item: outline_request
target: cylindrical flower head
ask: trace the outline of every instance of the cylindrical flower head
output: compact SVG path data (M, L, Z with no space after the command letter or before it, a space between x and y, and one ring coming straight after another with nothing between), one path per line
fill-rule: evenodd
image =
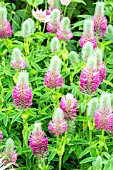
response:
M63 111L59 108L57 108L54 112L52 121L49 122L49 124L48 128L50 132L51 133L52 133L56 136L60 135L66 132L68 127L68 125L66 121L64 119Z
M32 26L30 22L28 21L30 20L25 20L22 24L22 37L24 38L28 38L29 37L31 32L32 32Z
M105 92L103 92L100 98L100 109L103 110L101 111L105 113L109 110L111 110L111 97L109 93Z
M69 54L69 59L71 64L78 63L79 59L78 55L75 51L71 51Z
M88 57L94 54L92 53L94 52L92 43L88 41L88 42L85 43L82 49L82 57L83 61L87 62Z
M102 61L103 54L101 50L98 48L95 50L95 52L97 60L97 68L99 72L100 76L100 82L103 82L106 77L106 67L104 63Z
M91 19L87 19L84 21L83 34L84 36L89 37L91 36L91 38L94 34L94 28L93 21Z
M31 33L34 33L35 29L35 24L33 19L29 18L26 20L30 23L31 27Z
M101 170L102 168L102 160L101 156L99 156L95 159L97 160L93 163L93 170Z
M109 132L113 131L113 115L111 107L111 97L109 93L105 92L103 92L100 98L100 107L97 111L94 118L96 128L100 130L107 130Z
M28 83L28 73L23 71L22 73L22 70L19 74L18 82L16 86L14 88L12 96L13 97L15 106L20 109L24 109L29 108L32 104L32 90L33 89L29 88Z
M77 106L77 102L76 98L74 98L73 94L67 94L67 95L62 97L60 103L60 108L62 109L64 116L65 119L68 120L75 120L76 116L76 110L77 112L76 108Z
M99 16L104 16L104 7L105 3L103 2L98 1L97 3L96 1L95 14L97 14Z
M63 83L62 75L58 72L57 73L52 71L53 70L48 70L45 75L44 78L44 83L46 87L52 89L58 87L62 87Z
M59 47L60 45L59 41L57 37L53 37L55 38L52 38L50 46L51 47L51 51L54 52L58 52L59 51Z
M92 71L94 70L92 69L97 69L97 59L95 55L93 56L89 56L89 58L87 60L87 67Z
M97 35L101 37L103 37L106 32L107 28L107 20L105 16L104 18L104 2L97 2L96 5L94 17L93 19L94 23L94 30L96 34Z
M100 82L99 72L96 68L96 56L95 58L91 57L89 57L88 60L87 65L82 71L80 77L80 91L88 94L91 94L96 91L99 86Z
M7 21L7 11L5 7L0 7L0 18L1 22L3 22Z
M7 138L5 149L3 153L2 151L3 154L9 157L9 159L5 158L4 157L3 164L5 165L9 163L12 163L16 165L15 163L16 163L17 158L17 154L15 150L14 149L14 143L13 139L9 138L8 140Z
M1 129L0 132L0 142L2 142L3 136Z
M97 66L101 64L102 62L103 54L101 50L102 49L97 48L95 49L95 53L97 60Z
M60 11L57 9L55 9L51 12L50 17L50 21L47 25L47 30L51 33L56 33L57 29L59 28L60 16Z
M105 130L109 132L113 131L113 113L112 115L111 110L106 110L106 113L101 110L103 109L101 109L97 110L97 111L94 118L95 126L98 130Z
M52 71L58 73L56 72L60 72L61 68L61 59L57 56L53 56L50 61L50 65L49 69L52 70Z
M57 8L59 8L59 0L51 0L50 5L50 6L52 9Z
M110 34L113 34L113 26L112 25L108 25L107 27L107 31L106 32Z
M42 123L35 123L34 129L33 130L30 136L29 143L29 145L33 153L37 156L38 156L39 159L43 158L47 156L48 147L47 146L48 142L48 138L45 138L44 135L44 131L42 131L41 124Z
M67 6L70 4L71 0L60 0L61 4Z
M7 21L2 21L4 22L0 21L0 38L5 38L11 36L13 32L12 28L9 22Z
M73 36L72 32L70 30L70 21L68 17L64 17L61 21L60 27L59 28L56 33L57 38L60 40L64 40L65 41L71 39Z
M90 19L88 19L84 21L83 36L81 36L80 41L80 45L82 48L87 41L88 41L92 43L94 50L97 46L97 39L94 35L94 25L92 20Z
M24 69L26 67L26 63L22 56L21 52L18 48L14 48L12 54L11 67L15 69Z
M93 98L89 101L88 106L87 112L88 116L93 117L94 117L95 114L99 106L98 99L97 98Z

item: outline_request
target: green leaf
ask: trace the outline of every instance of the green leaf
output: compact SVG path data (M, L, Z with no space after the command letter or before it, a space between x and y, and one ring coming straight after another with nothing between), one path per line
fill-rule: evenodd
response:
M79 158L81 158L85 155L90 152L91 148L90 146L86 148L79 156Z
M104 83L105 83L110 86L113 87L113 83L109 82L111 81L105 80L104 79Z
M56 150L54 149L49 156L48 159L49 163L52 159L53 161L53 157L54 158L56 154Z
M80 164L82 164L95 161L96 159L96 157L91 157L87 158L81 161Z
M19 112L15 113L15 114L12 119L11 123L12 125L15 121L16 123L21 116L21 114L22 113Z
M89 145L89 142L85 140L81 139L73 140L75 139L71 140L69 144L67 145L73 145L78 144Z

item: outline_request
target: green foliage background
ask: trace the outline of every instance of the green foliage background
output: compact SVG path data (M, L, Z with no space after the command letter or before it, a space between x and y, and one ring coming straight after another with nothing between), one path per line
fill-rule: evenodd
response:
M72 92L76 97L78 102L77 115L74 131L71 136L69 134L67 142L66 140L65 152L63 156L62 169L71 170L92 170L92 163L100 153L103 159L103 164L106 164L105 170L109 167L113 170L113 165L109 162L112 160L113 144L113 136L106 131L103 139L99 130L93 129L93 138L91 144L89 141L89 132L87 114L87 104L91 97L87 97L80 93L79 86L79 78L81 70L84 66L81 57L81 49L79 43L80 36L82 35L83 25L84 19L93 15L96 1L86 0L85 1L79 0L72 0L71 4L67 7L66 14L71 20L72 31L74 35L73 39L66 42L65 46L66 48L63 47L63 43L61 40L60 51L56 54L51 53L50 48L50 44L51 38L55 36L51 34L44 29L44 24L35 20L36 28L36 32L27 39L25 41L20 35L21 25L26 18L33 18L32 13L33 8L47 9L47 1L39 0L40 1L26 0L16 0L11 2L7 0L5 1L8 13L8 17L13 29L13 36L5 40L0 39L0 128L3 132L4 137L3 141L3 145L0 146L0 150L2 151L5 145L6 139L10 137L14 139L15 144L18 155L18 170L35 170L39 168L28 145L29 136L33 128L34 123L41 120L43 129L49 138L49 156L48 154L49 169L58 169L58 157L55 150L56 138L50 135L47 127L50 120L51 120L54 109L58 107L61 96ZM18 74L10 66L11 55L12 51L15 47L19 48L23 53L28 65L26 69L29 73L29 77L30 85L33 90L33 103L32 107L28 109L21 114L21 112L16 110L15 109L12 96L13 87L17 81ZM104 61L107 67L107 78L99 87L95 95L98 99L103 91L107 91L113 94L113 35L107 34L105 36L98 44L104 53ZM45 73L48 68L50 60L53 55L58 55L62 60L62 69L61 73L63 77L64 84L62 88L54 91L45 88L43 81ZM109 24L113 24L113 2L109 0L105 0L105 14L107 17ZM68 53L73 50L77 52L80 57L80 61L78 65L71 65L68 61ZM64 12L64 7L61 8ZM24 134L24 140L22 135L22 134Z

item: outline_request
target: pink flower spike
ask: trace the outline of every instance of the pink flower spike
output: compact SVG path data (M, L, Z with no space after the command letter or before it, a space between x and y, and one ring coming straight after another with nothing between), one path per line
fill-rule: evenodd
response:
M76 116L77 109L76 111L77 104L77 100L74 98L73 94L67 94L67 95L62 97L60 103L60 108L62 109L64 116L65 119L70 120L75 120Z
M36 19L40 21L45 23L48 22L49 22L50 18L47 14L46 16L46 10L44 11L43 12L41 8L41 10L37 9L36 11L32 10L32 14L34 17Z
M60 135L66 132L68 127L68 125L66 121L64 120L63 111L59 108L57 108L54 112L52 121L49 122L48 128L50 131L50 133L52 133L56 136Z
M7 138L5 149L2 153L3 154L8 157L5 158L5 156L2 162L5 166L6 165L10 163L16 166L19 166L16 164L17 158L17 154L15 150L14 149L14 143L13 139L9 138L8 140Z
M4 38L9 37L12 35L13 31L11 26L9 22L7 21L2 21L4 22L0 22L0 38Z
M13 97L15 106L20 109L24 109L29 108L32 104L32 90L33 89L29 88L28 83L28 73L23 71L22 70L19 74L18 82L16 86L14 87L12 97Z
M102 61L102 63L98 65L99 74L100 78L100 82L103 82L106 77L106 67L104 63Z
M95 36L89 37L87 37L83 35L82 37L81 35L80 42L80 46L83 47L86 42L91 42L93 46L94 49L97 48L97 38Z
M45 75L44 78L44 83L46 87L52 89L58 87L62 87L63 83L62 75L58 72L56 73L50 70L48 70Z
M41 127L41 123L35 123L35 126L31 134L29 141L29 145L33 153L37 156L38 156L39 160L41 158L43 158L47 156L48 147L47 146L48 142L48 138L45 138L44 135L44 131L42 131Z
M113 131L113 113L112 115L111 110L108 110L108 111L105 115L101 110L100 108L96 113L94 119L95 123L95 127L99 130L105 130L109 132Z

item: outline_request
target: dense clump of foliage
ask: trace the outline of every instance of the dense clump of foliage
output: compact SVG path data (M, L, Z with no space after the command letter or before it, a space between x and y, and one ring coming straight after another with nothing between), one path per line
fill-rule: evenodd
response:
M16 1L2 0L0 3L0 170L13 168L19 170L94 170L113 170L113 148L112 144L113 138L113 51L113 16L112 12L113 8L113 4L112 0L99 1L85 0L24 0Z

